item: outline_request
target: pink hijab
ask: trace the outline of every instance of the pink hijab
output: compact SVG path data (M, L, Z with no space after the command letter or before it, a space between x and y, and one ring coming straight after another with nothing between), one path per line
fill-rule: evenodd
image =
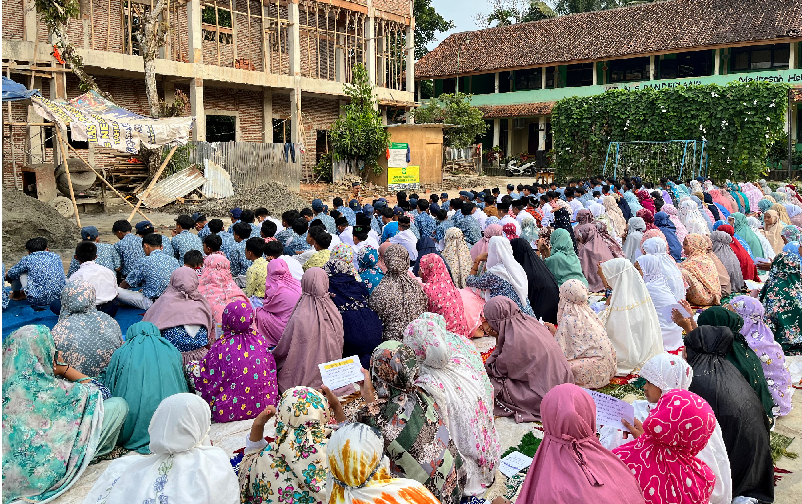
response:
M484 231L483 238L474 244L470 250L471 259L475 261L478 256L488 251L488 246L490 238L494 236L504 236L503 226L497 224L490 224Z
M302 294L277 346L272 352L276 362L279 394L295 386L304 386L318 389L323 385L318 365L342 358L344 338L343 320L329 293L329 276L322 268L312 267L305 272L301 280Z
M699 396L687 390L672 390L663 394L643 424L644 432L639 438L612 450L628 467L639 483L648 504L667 504L680 502L691 504L708 503L715 484L715 476L712 470L696 456L706 445L716 426L716 418L709 404Z
M676 229L675 233L679 242L682 243L684 242L684 238L688 235L687 229L679 217L678 212L675 206L668 204L664 204L661 210L669 215L669 218L674 225Z
M596 437L596 406L589 394L575 384L562 384L551 389L542 400L541 413L545 436L535 455L520 493L519 502L530 503L565 502L603 504L631 504L644 503L644 499L637 481L624 463L611 452L604 448Z
M668 243L663 232L658 228L654 228L656 229L651 229L645 232L642 237L640 243L639 248L642 254L645 255L648 253L643 249L643 245L646 240L653 238L658 238L666 242L666 246L668 246Z
M377 264L383 273L387 274L387 269L386 265L384 261L384 256L386 251L393 243L386 241L381 244L378 250L379 256L378 262Z
M222 313L229 303L238 300L248 301L247 297L234 281L231 274L229 261L223 254L211 254L205 258L203 271L199 279L199 286L198 290L206 299L211 306L214 321L216 325L222 322Z
M256 324L258 331L266 338L268 347L277 345L301 295L301 283L292 276L286 262L280 258L274 258L268 264L264 299L263 306L256 310Z
M582 244L578 254L583 273L588 281L588 287L590 292L597 292L604 291L604 285L598 274L598 264L614 258L607 245L599 234L594 224L583 224L575 227L575 234Z
M446 323L446 330L469 338L469 328L466 321L462 298L454 284L442 258L436 254L425 254L420 261L420 274L423 282L422 287L428 298L428 311L434 313L442 315Z

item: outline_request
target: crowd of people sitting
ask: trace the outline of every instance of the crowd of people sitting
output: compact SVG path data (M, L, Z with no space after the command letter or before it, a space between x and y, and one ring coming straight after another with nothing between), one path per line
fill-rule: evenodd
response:
M447 195L397 192L397 201L334 198L332 209L319 200L275 218L265 209L231 209L230 224L198 214L178 216L171 237L157 233L150 222L114 222L115 245L100 242L97 228L83 227L67 276L61 259L41 236L27 241L28 255L3 274L12 291L3 290L3 309L13 299L58 314L56 326L25 325L3 339L3 502L47 502L68 490L94 460L113 458L83 502L364 504L368 503L451 504L482 499L497 478L502 450L496 419L542 423L544 437L527 472L517 503L773 503L774 483L769 431L777 418L789 414L793 389L784 356L802 351L802 199L793 186L687 180L644 181L635 178L571 180L565 187L537 184ZM640 383L645 399L635 401L635 424L596 426L596 404L584 389L599 389L612 383ZM324 386L318 365L357 355L365 376L355 385L332 391ZM209 441L211 423L253 421L237 462ZM116 318L123 305L145 312L124 334ZM480 354L472 339L494 338L491 350Z

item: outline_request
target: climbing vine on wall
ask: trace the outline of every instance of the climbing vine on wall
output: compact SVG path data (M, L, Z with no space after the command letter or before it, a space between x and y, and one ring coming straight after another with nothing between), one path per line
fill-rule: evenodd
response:
M717 180L732 178L752 180L765 169L768 150L783 138L788 88L786 84L751 82L719 85L680 86L666 89L614 90L590 97L571 97L558 101L552 112L555 157L558 175L562 178L594 175L602 171L608 146L611 141L707 140L709 174Z

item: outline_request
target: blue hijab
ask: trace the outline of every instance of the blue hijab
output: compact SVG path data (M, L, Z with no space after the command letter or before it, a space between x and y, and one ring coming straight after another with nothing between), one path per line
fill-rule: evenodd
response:
M654 223L666 238L670 255L677 261L681 260L682 251L682 247L676 235L676 228L669 216L666 212L657 212L654 217Z
M790 253L796 255L800 260L802 257L799 253L800 242L796 241L793 241L786 244L782 250L784 252Z

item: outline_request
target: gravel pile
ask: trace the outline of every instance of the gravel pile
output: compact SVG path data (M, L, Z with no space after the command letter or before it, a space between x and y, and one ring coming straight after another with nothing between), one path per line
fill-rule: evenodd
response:
M63 217L57 210L46 203L26 195L22 192L14 189L2 189L2 234L3 238L2 249L4 259L7 263L26 254L24 246L27 240L37 237L43 237L47 239L50 250L73 249L80 238L80 230L74 221Z
M174 203L163 207L158 211L179 214L191 214L195 212L200 212L210 216L226 216L231 209L236 207L253 210L259 207L264 207L274 216L279 216L285 211L310 206L310 202L305 200L282 183L276 182L269 182L253 189L237 190L235 196L228 198L203 200L195 202L188 200L183 203Z

